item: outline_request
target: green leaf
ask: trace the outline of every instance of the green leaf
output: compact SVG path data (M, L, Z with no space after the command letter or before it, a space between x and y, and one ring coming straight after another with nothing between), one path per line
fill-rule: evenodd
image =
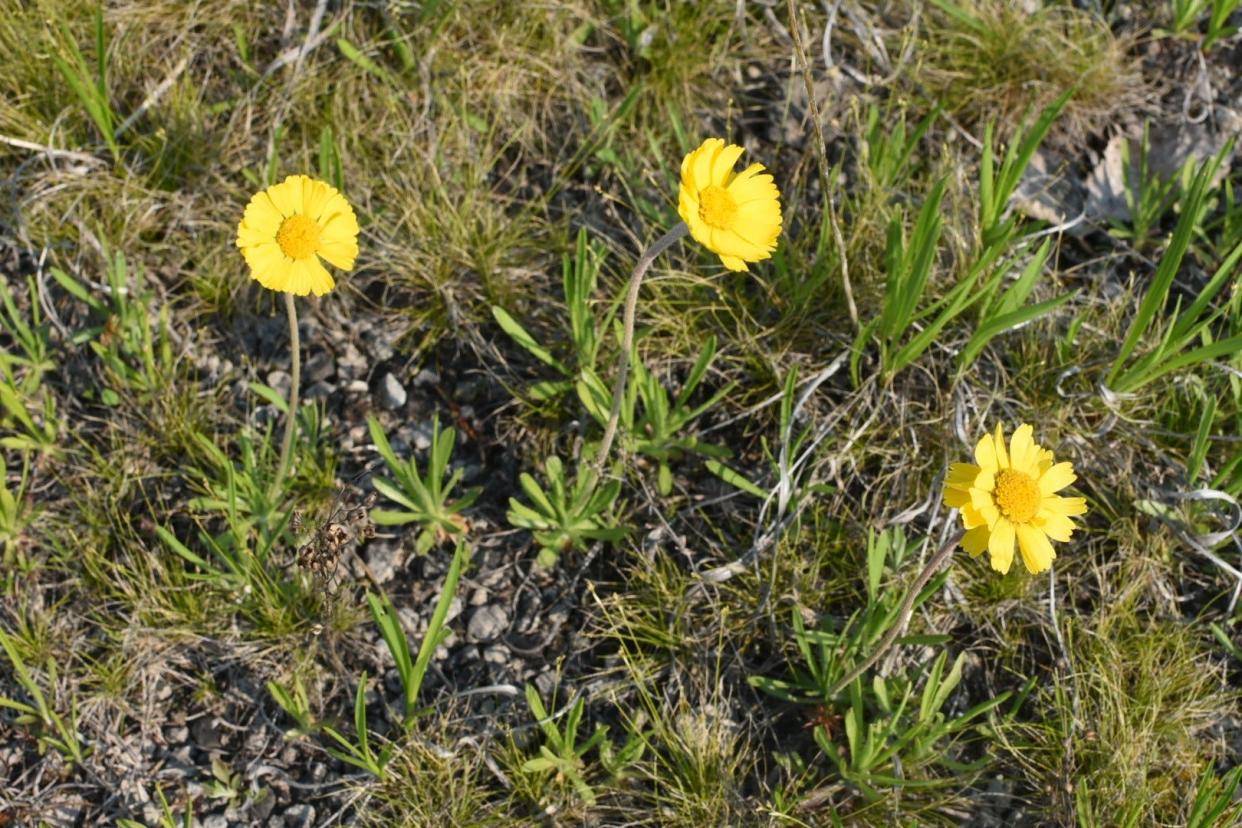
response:
M543 347L506 311L498 306L491 306L493 316L502 329L518 344L539 360L565 374L569 373L565 366Z
M395 80L389 73L361 51L345 38L337 38L336 44L342 55L361 68L378 79L393 86L397 85Z
M1018 327L1054 311L1070 300L1075 294L1069 293L1055 298L994 316L979 326L960 354L958 362L960 368L965 368L972 364L989 342L1000 334Z
M704 465L710 472L729 484L762 500L768 497L768 493L735 470L716 460L707 460Z

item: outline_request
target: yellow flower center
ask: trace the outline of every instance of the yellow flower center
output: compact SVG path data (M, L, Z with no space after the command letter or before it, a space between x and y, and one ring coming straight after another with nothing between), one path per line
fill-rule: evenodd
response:
M294 259L305 259L318 251L321 230L316 221L304 215L296 214L285 219L277 232L276 240L282 252L288 257Z
M1011 469L1000 471L996 478L994 494L996 505L1004 516L1012 522L1021 524L1028 523L1038 511L1041 501L1041 494L1036 480L1025 473Z
M715 229L724 230L730 229L735 221L738 207L731 194L725 188L712 184L699 193L699 216L702 221Z

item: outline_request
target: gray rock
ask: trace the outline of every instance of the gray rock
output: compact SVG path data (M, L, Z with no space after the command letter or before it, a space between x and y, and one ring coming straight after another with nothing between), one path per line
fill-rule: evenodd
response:
M333 385L324 381L320 381L314 383L301 394L305 401L325 400L331 397L335 390Z
M509 620L507 612L501 605L489 605L478 608L471 613L467 626L467 634L468 640L478 642L492 641L507 630L509 625Z
M397 609L397 615L404 632L409 636L417 636L421 634L425 628L421 618L418 613L409 607L401 607Z
M539 674L534 680L534 685L542 697L546 698L550 697L557 685L556 676L549 670Z
M415 424L411 430L411 440L415 449L419 451L426 451L431 447L432 437L432 431L431 424L427 422Z
M395 410L404 406L407 400L406 390L391 372L384 374L377 390L377 395L380 405L389 410Z
M222 814L213 814L204 818L202 822L202 828L228 828L229 822L227 818Z
M493 644L484 648L482 656L485 663L496 665L504 665L508 663L510 656L509 648L501 644Z
M221 734L215 723L214 718L210 716L204 716L194 721L190 728L194 741L202 750L218 750L221 746Z
M249 807L251 818L256 821L266 820L272 813L276 804L276 798L270 788L263 788L259 794L250 801Z
M373 540L367 545L366 556L368 566L378 583L386 583L394 578L403 558L401 547L397 542Z
M340 380L358 380L366 375L368 368L367 361L360 351L351 343L346 343L336 362L336 372Z
M290 374L282 370L274 370L267 375L266 380L266 384L273 388L283 397L287 399L292 382Z
M336 364L331 352L325 349L320 349L312 352L302 369L302 373L306 380L312 383L326 381L333 377L336 372Z

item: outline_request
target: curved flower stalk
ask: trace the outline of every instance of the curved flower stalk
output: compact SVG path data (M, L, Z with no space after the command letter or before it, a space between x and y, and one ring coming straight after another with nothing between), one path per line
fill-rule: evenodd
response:
M1015 541L1028 571L1033 574L1047 571L1056 555L1049 540L1067 541L1076 527L1069 517L1086 514L1086 499L1055 494L1077 480L1071 462L1056 463L1052 452L1034 443L1032 426L1024 424L1017 427L1007 448L1002 425L998 424L995 433L980 438L975 451L976 464L951 463L943 494L946 505L960 510L964 526L942 544L916 579L898 611L896 623L892 625L870 655L831 687L827 694L830 699L873 666L891 648L908 623L917 596L960 543L974 558L989 550L992 569L1005 574L1013 562Z
M744 149L718 138L709 138L683 159L680 170L678 209L682 222L659 239L641 255L631 275L623 311L623 325L620 362L613 390L611 411L594 463L594 476L598 475L607 459L616 433L629 370L638 295L644 275L659 254L688 234L720 257L723 265L732 271L747 271L747 263L769 259L783 227L778 188L762 164L752 164L739 174L733 169Z
M353 209L346 199L332 186L303 175L290 175L282 182L267 188L252 197L239 224L236 242L251 270L251 277L267 288L285 294L291 341L291 384L286 424L277 472L272 485L272 496L277 495L287 471L296 423L300 378L300 345L294 296L323 295L334 288L335 282L320 259L346 272L352 270L358 253L357 239L359 228Z

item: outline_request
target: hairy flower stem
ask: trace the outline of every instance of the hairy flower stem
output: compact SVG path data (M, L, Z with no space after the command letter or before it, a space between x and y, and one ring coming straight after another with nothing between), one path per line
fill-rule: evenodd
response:
M300 342L294 297L292 293L284 293L290 329L291 369L291 382L286 423L276 475L269 496L272 500L279 496L281 487L288 470L294 435L297 427L296 421L299 401L300 371Z
M612 401L610 414L590 472L593 479L598 479L608 458L609 451L616 434L627 384L634 332L637 302L643 277L657 256L690 232L684 222L677 225L654 243L641 255L632 272L623 310L623 327L621 349L617 374L612 392Z
M896 622L890 628L869 657L832 686L825 697L829 699L834 697L875 664L890 648L909 622L915 600L931 578L958 545L964 534L964 530L958 530L940 547L918 576L908 592L900 608Z

